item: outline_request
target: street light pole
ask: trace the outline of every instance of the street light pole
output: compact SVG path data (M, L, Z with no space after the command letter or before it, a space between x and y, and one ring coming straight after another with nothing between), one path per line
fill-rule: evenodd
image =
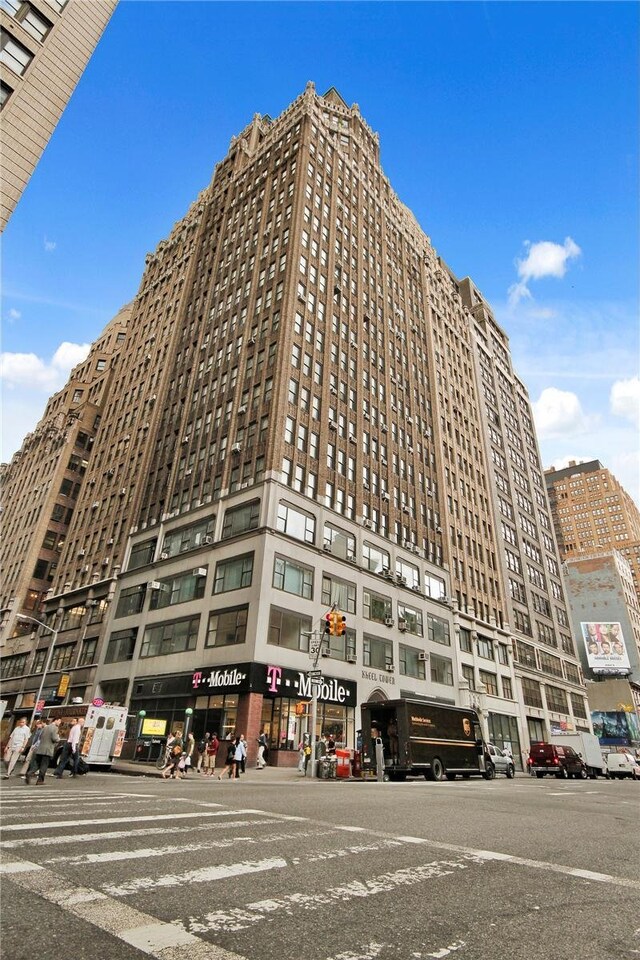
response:
M34 706L29 723L30 728L32 726L36 715L38 704L41 698L42 693L47 674L49 670L58 633L55 629L50 627L45 623L30 616L22 614L18 614L16 619L23 622L27 621L36 624L53 635L44 667L42 676L38 691L35 700Z

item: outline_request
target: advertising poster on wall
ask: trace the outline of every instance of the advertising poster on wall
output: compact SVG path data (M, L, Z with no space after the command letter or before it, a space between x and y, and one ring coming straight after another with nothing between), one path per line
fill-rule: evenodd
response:
M600 671L608 673L625 672L631 669L627 650L620 622L614 622L603 623L597 622L581 622L581 628L589 667L596 672Z
M633 712L619 711L606 712L602 711L592 711L591 715L594 733L598 738L601 744L606 745L630 746L640 744L640 726L637 715Z

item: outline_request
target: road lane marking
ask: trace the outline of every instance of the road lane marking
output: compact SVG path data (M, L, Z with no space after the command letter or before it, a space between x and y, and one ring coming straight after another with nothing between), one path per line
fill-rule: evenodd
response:
M286 834L276 834L268 836L243 836L237 833L232 837L195 843L172 844L156 848L143 848L84 854L76 856L61 856L48 859L42 862L49 865L61 862L70 865L88 865L139 859L147 859L164 856L174 853L180 854L195 853L203 850L236 847L241 843L260 845L317 836L317 831ZM268 820L255 820L248 823L255 825L261 825L276 822ZM121 836L131 836L130 832L121 832ZM191 827L181 829L191 831ZM232 824L224 824L225 828ZM164 828L161 832L166 833Z
M73 844L103 840L127 838L138 836L148 836L160 834L166 837L167 831L166 823L161 826L128 830L98 832L49 837L37 837L21 838L0 841L0 849L14 849L24 846L40 846L64 844ZM219 823L207 823L207 831L224 830L231 828L244 828L250 825L259 825L266 822L278 822L261 819L250 820L245 819L237 821L226 821ZM171 834L193 832L193 827L189 825L182 827L172 827ZM298 835L307 836L303 833Z
M84 802L88 800L93 801L119 799L131 799L135 800L150 799L160 800L159 796L152 794L138 794L118 793L114 794L104 793L90 793L74 794L66 793L55 796L40 796L36 794L29 794L25 791L24 795L17 797L2 797L2 806L18 806L22 807L31 806L39 807L44 804L67 804L73 800Z
M118 939L159 960L174 960L178 957L188 956L193 960L247 960L247 958L201 939L185 930L158 920L119 901L115 901L98 891L74 885L50 871L27 861L20 861L21 867L18 871L16 861L12 872L6 877L27 891L55 904L65 912L87 922Z
M338 903L343 904L350 900L360 900L382 893L393 892L399 888L416 885L437 878L441 878L483 863L479 858L465 855L454 859L434 861L414 867L401 869L379 875L368 880L353 880L314 894L306 894L298 891L285 896L247 903L244 908L234 908L208 913L201 917L191 917L187 920L177 919L172 922L194 933L202 933L240 931L279 913L289 916L299 916L300 911L314 911Z
M244 861L223 865L215 865L188 871L182 874L167 874L157 878L145 877L136 878L121 884L106 884L101 888L114 897L123 897L158 888L176 887L188 884L213 882L212 881L284 868L288 866L287 861L279 856L256 861Z
M67 828L91 825L107 824L124 822L129 823L158 821L158 814L149 816L98 818L94 819L51 821L44 823L12 824L3 828L5 832L25 830L41 830L62 827ZM237 815L236 811L225 810L213 812L201 811L185 813L172 812L166 816L173 822L180 819L191 819L204 817L227 816Z

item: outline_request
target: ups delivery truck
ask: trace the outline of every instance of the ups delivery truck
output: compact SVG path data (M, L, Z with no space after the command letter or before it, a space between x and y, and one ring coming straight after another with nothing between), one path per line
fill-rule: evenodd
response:
M409 775L424 775L426 779L440 781L444 779L452 780L456 777L487 776L485 760L485 747L477 714L473 709L414 699L399 699L390 701L368 702L361 706L362 728L362 765L364 776L377 774L376 743L383 748L384 779L403 780Z

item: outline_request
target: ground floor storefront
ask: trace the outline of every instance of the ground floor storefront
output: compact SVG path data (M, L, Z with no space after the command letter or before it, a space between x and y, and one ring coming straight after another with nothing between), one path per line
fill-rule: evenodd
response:
M269 764L277 766L296 766L299 759L299 745L305 734L319 738L326 733L330 734L339 746L354 748L357 699L357 683L343 678L323 676L317 687L315 731L312 731L312 686L308 674L277 665L252 662L205 668L184 675L134 679L127 736L130 756L143 761L154 760L163 751L167 736L172 732L192 731L197 745L206 733L217 734L220 740L229 740L241 733L246 737L249 763L256 759L258 737L263 730L269 742Z

